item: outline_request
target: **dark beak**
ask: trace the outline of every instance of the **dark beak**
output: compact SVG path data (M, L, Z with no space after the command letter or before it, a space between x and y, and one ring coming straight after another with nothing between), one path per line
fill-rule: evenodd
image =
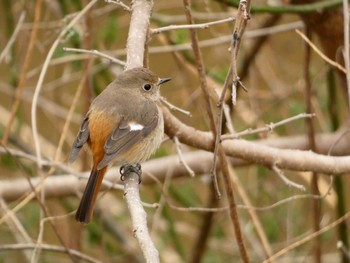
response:
M171 80L171 78L161 78L157 84L158 86Z

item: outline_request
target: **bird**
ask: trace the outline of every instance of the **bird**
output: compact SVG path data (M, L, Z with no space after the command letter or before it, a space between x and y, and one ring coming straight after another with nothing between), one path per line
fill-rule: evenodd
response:
M76 160L80 151L85 144L89 145L92 155L92 166L90 175L74 218L79 222L88 224L91 221L96 200L104 176L109 166L112 162L122 167L121 172L123 167L136 165L140 169L140 164L149 158L156 150L160 145L163 139L164 127L162 112L158 104L160 97L160 85L171 80L171 78L160 78L149 69L142 67L137 67L123 72L104 90L93 100L85 117L82 122L77 136L73 144L71 153L68 161L72 162Z

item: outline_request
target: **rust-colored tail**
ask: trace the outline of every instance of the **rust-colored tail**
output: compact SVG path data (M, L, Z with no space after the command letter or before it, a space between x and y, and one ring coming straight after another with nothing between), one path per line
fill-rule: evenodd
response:
M90 176L85 189L83 195L81 199L80 204L75 215L75 219L79 222L85 223L89 223L92 217L94 207L103 178L105 173L107 169L107 167L102 168L104 169L98 170L95 168L92 169Z

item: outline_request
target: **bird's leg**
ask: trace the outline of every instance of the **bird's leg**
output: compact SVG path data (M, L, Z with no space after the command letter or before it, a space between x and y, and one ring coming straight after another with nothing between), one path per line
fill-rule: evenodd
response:
M141 183L142 179L142 174L141 165L139 163L131 165L131 164L124 165L120 167L120 171L121 177L120 176L121 181L124 181L126 176L131 172L136 173L138 175L139 179L139 184Z

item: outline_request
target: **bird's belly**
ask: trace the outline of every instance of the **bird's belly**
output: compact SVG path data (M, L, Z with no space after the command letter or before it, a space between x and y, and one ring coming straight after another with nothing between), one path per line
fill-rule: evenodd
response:
M160 114L159 123L155 130L153 131L139 143L132 146L129 150L124 153L116 160L119 165L132 164L140 163L146 161L159 147L163 139L164 129L164 125L163 121L162 114Z

